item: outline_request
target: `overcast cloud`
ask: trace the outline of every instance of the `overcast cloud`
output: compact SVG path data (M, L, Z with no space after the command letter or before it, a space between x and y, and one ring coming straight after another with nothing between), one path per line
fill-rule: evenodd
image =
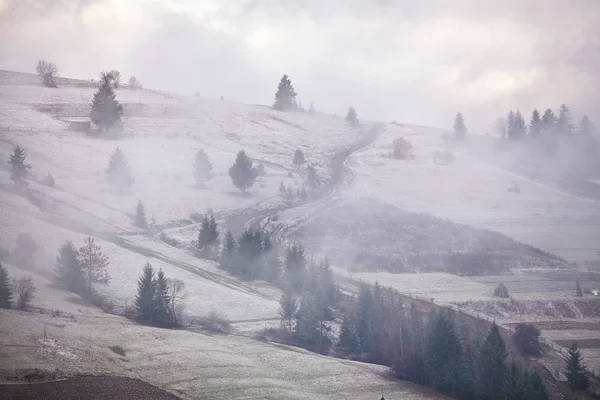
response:
M512 108L529 114L532 108L556 107L563 102L569 104L578 118L585 112L600 123L600 0L238 0L0 0L0 68L31 72L39 58L55 61L62 76L87 78L96 77L100 70L118 68L124 76L136 75L145 86L189 94L199 91L205 97L220 97L248 103L271 104L278 79L285 72L291 77L302 103L307 105L312 101L318 110L343 114L349 105L355 106L360 117L387 121L394 120L446 127L451 127L454 113L462 109L471 130L489 130L497 116Z

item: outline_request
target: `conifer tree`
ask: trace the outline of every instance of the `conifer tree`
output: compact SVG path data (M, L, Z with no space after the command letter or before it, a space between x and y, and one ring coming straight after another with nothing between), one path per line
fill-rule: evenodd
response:
M156 275L154 286L153 310L154 314L153 319L156 323L162 326L169 326L171 323L171 318L169 306L170 303L169 290L167 279L161 268Z
M314 167L315 166L309 165L307 168L307 184L310 188L314 189L320 186L320 180Z
M515 132L516 128L515 123L515 114L513 110L510 110L506 117L506 133L508 138L512 140L516 137L517 134Z
M536 109L534 109L531 116L529 123L529 133L532 137L536 137L539 136L542 130L542 123L541 116L540 112Z
M135 301L135 305L138 318L149 321L152 321L155 314L155 303L156 283L154 275L154 270L150 263L145 264L142 274L138 280L138 292Z
M575 342L573 343L568 350L568 355L565 367L565 373L569 386L574 390L583 390L589 388L589 380L582 362L583 361L583 357Z
M358 118L357 113L354 107L349 107L345 120L349 125L354 126L359 126L359 122Z
M315 109L313 104L311 101L310 106L310 107L308 111L308 112L310 115L314 115L315 113Z
M537 372L529 373L526 370L524 373L525 391L524 395L521 399L532 400L549 400L550 398L545 387L542 379Z
M555 132L556 117L554 111L549 108L545 110L541 120L541 132L545 135L551 134Z
M579 281L577 280L576 282L575 293L577 297L582 297L583 295L583 294Z
M374 351L373 344L371 317L373 308L373 295L370 288L365 284L360 286L358 298L357 309L356 336L359 348L363 352L370 352Z
M93 284L108 285L110 281L110 277L107 270L109 263L108 257L102 253L100 246L95 244L94 238L89 237L84 240L84 246L81 247L78 252L78 259L83 272L84 282L84 290L87 295L92 294Z
M467 129L465 123L464 118L461 112L458 112L456 115L453 128L455 137L458 139L464 139L466 135L467 131Z
M67 290L76 293L82 293L84 287L84 276L82 268L79 262L79 255L77 250L71 241L68 240L59 248L54 271L54 281Z
M541 350L539 341L540 331L535 325L526 323L520 323L515 326L515 331L513 335L513 340L522 355L531 355L536 356L541 354Z
M296 327L295 327L297 339L302 343L310 344L314 344L318 343L320 332L320 327L317 306L314 297L309 293L305 292L300 299L300 304L296 316Z
M236 244L234 236L230 230L227 230L224 240L223 247L221 251L220 258L220 267L226 270L231 270L234 264L236 249Z
M507 355L506 347L496 324L493 324L489 333L479 352L477 363L477 390L479 398L483 400L504 400L504 385L506 373L505 366L505 362Z
M514 361L512 361L506 369L506 375L504 385L504 395L503 400L521 400L530 399L526 395L526 390L525 373L521 367ZM489 396L484 396L481 398L485 399L490 398Z
M293 164L298 168L303 164L307 161L306 160L305 157L303 153L300 149L296 149L293 159Z
M253 166L253 163L244 150L240 150L233 165L229 169L229 175L234 185L245 193L247 189L253 186L255 180L258 174L256 170Z
M257 171L257 176L261 178L261 179L267 175L264 165L262 163L258 165L256 169Z
M296 292L300 293L305 276L307 261L303 246L298 244L294 244L287 249L285 259L285 275L287 281Z
M281 267L278 253L273 247L273 245L269 236L265 234L262 239L262 278L269 282L276 282L280 279Z
M207 257L211 258L217 255L219 240L219 234L217 224L214 215L205 216L202 221L201 226L196 243L198 253L202 254Z
M100 85L97 92L94 94L90 116L91 121L96 125L97 125L100 132L108 130L121 124L121 118L123 107L116 99L116 95L112 84L113 76L108 72L102 72L101 74Z
M526 134L526 124L524 118L520 112L521 111L517 111L514 116L513 128L512 133L512 137L509 135L510 138L514 140L519 140L523 138Z
M148 229L148 223L146 217L146 211L145 207L141 201L142 200L138 200L138 202L136 206L135 219L134 225L140 228L144 229Z
M556 124L556 133L564 135L571 135L573 132L573 125L572 116L569 108L563 103L559 108L559 115Z
M7 271L5 267L4 268L0 262L0 308L10 309L12 307L13 293L11 284L9 276Z
M580 124L579 125L579 131L578 133L583 136L591 136L595 133L595 129L593 124L587 115L584 115L581 120Z
M108 167L106 170L107 181L108 183L121 189L131 187L135 180L125 155L119 147L117 147L111 156Z
M360 350L360 346L357 339L356 330L356 316L354 310L347 310L343 315L338 341L336 347L340 350L346 353L351 354L358 352Z
M287 287L284 290L279 303L280 305L279 314L282 320L286 326L289 332L292 332L293 327L292 322L295 318L298 311L299 304L298 303L298 299L291 288Z
M10 179L17 185L21 187L27 184L27 179L31 174L31 164L25 163L26 155L26 151L19 146L16 146L13 151L8 162L10 165Z
M213 166L209 159L207 154L201 149L196 154L193 165L193 175L196 182L199 187L205 187L207 182L212 178L213 174Z
M275 102L273 108L277 110L281 110L283 111L297 108L296 98L297 94L294 89L292 85L291 81L285 73L278 84L278 89L275 96Z

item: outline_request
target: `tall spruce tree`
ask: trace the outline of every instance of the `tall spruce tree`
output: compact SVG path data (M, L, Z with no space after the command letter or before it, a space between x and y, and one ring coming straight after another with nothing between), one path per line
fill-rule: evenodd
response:
M506 132L508 139L514 140L517 134L515 132L516 127L515 124L515 114L513 110L510 110L506 117Z
M140 228L144 229L148 229L148 223L146 217L146 210L141 200L138 200L136 207L135 214L135 218L134 225Z
M297 108L296 98L297 94L295 91L290 79L285 73L279 82L277 91L275 95L275 102L273 107L274 109L283 111Z
M524 395L521 399L528 400L549 400L550 398L547 391L542 379L537 372L529 373L526 371L524 371L524 375L525 389Z
M235 259L236 251L236 242L234 236L230 230L227 230L226 234L223 241L222 251L221 249L219 264L220 262L220 267L226 270L230 270L233 269Z
M526 123L524 118L520 111L517 111L514 116L513 130L512 131L513 135L511 138L514 140L519 140L526 136L527 131L526 127Z
M373 345L372 324L373 294L369 286L364 284L360 286L357 302L357 311L356 332L356 336L359 348L362 352L369 353L373 352L374 348Z
M31 164L25 163L26 155L26 151L19 146L14 148L13 152L10 156L8 163L10 166L10 179L17 185L21 187L27 185L27 180L31 174Z
M111 156L108 167L106 170L107 181L108 183L121 189L128 188L134 183L135 179L130 168L126 156L118 146Z
M352 307L343 314L338 341L336 345L338 350L346 354L353 354L360 351L360 345L357 339L356 328L356 313ZM351 302L354 303L355 299Z
M62 244L58 251L58 255L56 258L54 273L54 281L67 290L76 293L82 293L85 287L84 280L84 275L82 267L79 261L79 254L72 242L69 240Z
M541 120L541 133L545 135L553 134L555 131L555 127L557 119L553 110L549 108L545 110Z
M320 184L320 180L314 167L315 166L309 165L307 168L307 179L306 181L308 186L313 189L317 188Z
M109 263L108 257L102 253L100 246L95 244L94 238L89 237L84 240L84 246L81 247L78 252L78 259L83 272L84 282L84 293L89 295L92 294L93 284L108 285L110 281L110 277L107 270Z
M302 245L298 244L294 244L287 249L285 257L285 276L286 280L296 292L300 292L305 278L307 262L305 251Z
M198 253L209 258L215 258L218 252L219 236L218 227L214 216L211 212L210 216L205 216L201 222L201 226L196 243Z
M98 128L100 132L108 130L114 127L120 126L123 107L116 99L116 95L112 84L113 78L112 74L108 72L102 72L101 74L100 85L92 100L92 108L90 114L90 119Z
M145 264L142 274L138 280L138 292L135 301L135 305L138 318L148 321L152 321L155 315L155 304L154 300L155 298L156 286L154 270L150 263Z
M357 113L354 107L349 107L345 120L349 125L354 126L359 126L359 122L358 118Z
M209 159L207 154L201 149L196 153L193 165L193 175L196 182L197 186L201 187L205 187L207 182L212 178L213 174L213 166Z
M305 292L300 299L300 304L296 316L296 327L295 327L297 339L302 343L311 345L315 345L319 342L320 328L320 322L316 302L312 294Z
M524 396L526 396L526 388L525 373L522 367L514 361L511 362L506 369L506 373L504 385L504 395L503 400L525 400L529 398ZM490 397L482 397L482 399L488 398Z
M13 293L9 275L5 267L4 268L0 262L0 308L10 309L12 307Z
M542 130L542 123L541 116L540 112L536 109L534 109L531 116L529 123L529 133L532 137L536 137L540 135Z
M458 112L456 115L453 128L454 134L457 139L464 139L466 135L467 131L467 129L465 123L464 118L461 112Z
M293 164L298 168L303 164L307 161L306 160L305 157L303 153L300 149L296 149L293 159Z
M576 343L573 343L568 350L568 354L565 366L565 373L569 386L574 390L583 390L589 388L589 379L586 373L585 368L583 365L583 357Z
M489 333L479 352L476 373L478 398L482 400L504 400L504 387L506 372L505 362L507 355L506 347L496 324L493 324Z
M563 135L572 135L574 126L571 113L569 108L563 103L559 108L559 115L556 124L556 133Z
M596 133L595 132L595 128L593 124L587 115L584 115L581 120L579 125L579 129L578 133L583 136L591 136Z
M248 188L252 187L258 174L256 170L253 166L253 163L244 150L240 150L237 154L235 162L229 169L229 175L234 185L240 190L245 193Z
M169 305L170 303L169 288L167 278L161 268L156 275L154 286L155 288L153 302L153 312L154 314L153 321L162 326L169 326L172 322Z

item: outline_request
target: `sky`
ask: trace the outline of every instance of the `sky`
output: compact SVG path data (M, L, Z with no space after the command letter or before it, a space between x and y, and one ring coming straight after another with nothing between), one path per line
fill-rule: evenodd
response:
M254 104L272 104L278 80L285 73L289 75L303 105L308 108L311 102L318 111L345 115L349 106L354 106L360 118L411 123L451 128L456 111L463 111L469 131L492 131L495 119L515 108L529 116L533 108L557 108L562 102L570 106L577 120L585 113L600 123L600 0L181 0L0 0L0 68L34 73L36 61L44 58L57 64L61 77L96 78L101 70L119 69L124 77L135 75L145 87L218 98Z

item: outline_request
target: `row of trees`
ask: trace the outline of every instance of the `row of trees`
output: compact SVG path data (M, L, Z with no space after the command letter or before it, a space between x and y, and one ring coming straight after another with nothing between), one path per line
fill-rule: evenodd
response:
M279 81L275 97L275 101L273 107L274 109L282 111L291 110L303 110L296 100L297 94L289 77L285 73ZM349 107L345 120L352 126L358 126L360 125L356 111L354 107ZM312 116L315 111L312 102L308 111Z
M338 354L370 362L391 366L400 378L435 388L441 392L459 399L549 399L542 381L538 373L529 373L515 363L506 364L507 353L505 344L497 326L493 325L487 336L483 338L466 325L457 325L450 313L443 311L425 316L413 302L408 308L404 306L398 293L391 289L382 289L377 285L372 289L364 284L360 290L358 297L351 300L344 311L339 339L336 346Z
M0 263L0 308L9 309L14 305L17 310L26 310L29 306L34 297L35 289L32 276L25 276L11 280L6 268Z

